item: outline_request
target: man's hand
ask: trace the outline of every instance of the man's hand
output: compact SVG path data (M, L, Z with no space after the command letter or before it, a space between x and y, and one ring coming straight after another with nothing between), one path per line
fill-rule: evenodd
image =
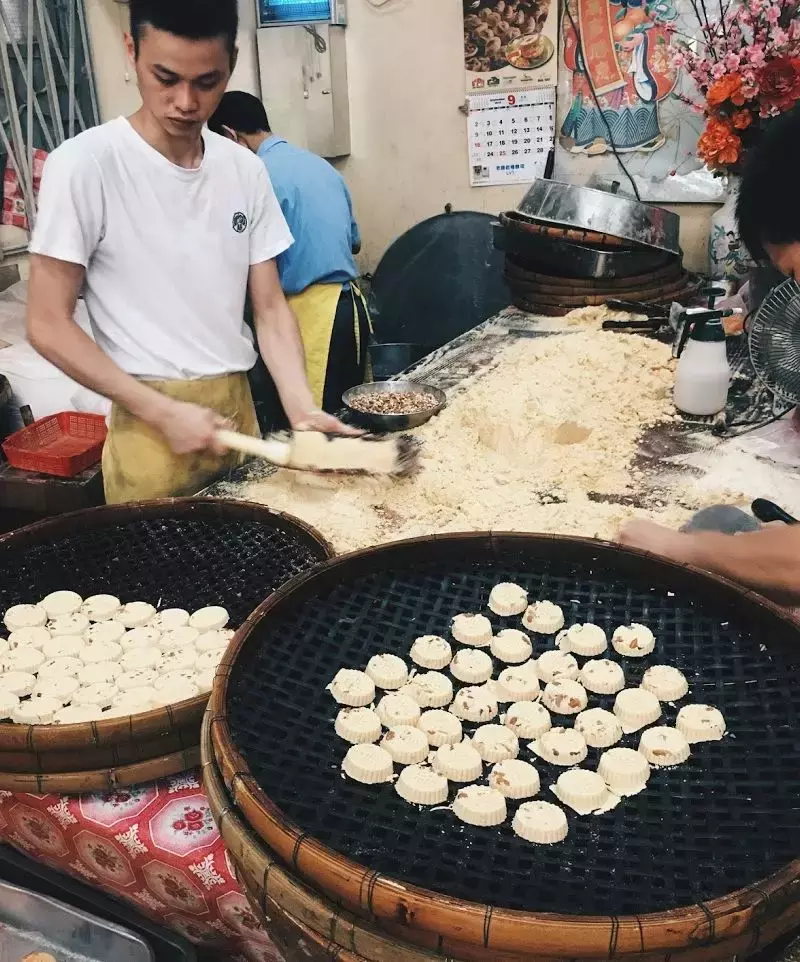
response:
M212 410L193 404L171 400L151 423L164 437L173 453L181 455L210 450L217 454L225 454L227 449L215 441L216 431L230 426L226 420Z
M693 535L679 532L653 522L645 520L634 520L625 525L619 534L618 541L625 546L635 548L681 563L687 563L691 561Z
M293 430L300 431L312 431L349 436L361 436L363 432L350 426L346 425L337 418L320 410L311 410L291 420Z

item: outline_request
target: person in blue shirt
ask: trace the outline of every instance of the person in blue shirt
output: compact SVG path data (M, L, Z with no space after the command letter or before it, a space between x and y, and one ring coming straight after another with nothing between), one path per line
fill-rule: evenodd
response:
M355 284L358 274L354 258L360 249L361 241L348 188L342 176L323 158L291 144L271 132L266 111L259 98L242 91L227 92L208 124L211 130L229 138L262 158L295 243L276 260L284 292L297 318L305 350L308 376L316 404L323 410L332 413L342 408L342 393L366 379L370 324L366 305ZM268 427L283 426L272 419Z

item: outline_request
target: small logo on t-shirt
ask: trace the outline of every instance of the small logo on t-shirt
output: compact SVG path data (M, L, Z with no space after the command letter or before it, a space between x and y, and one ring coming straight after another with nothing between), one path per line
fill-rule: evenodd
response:
M246 229L248 225L248 220L246 215L241 212L236 212L233 217L232 225L234 230L238 233L243 233Z

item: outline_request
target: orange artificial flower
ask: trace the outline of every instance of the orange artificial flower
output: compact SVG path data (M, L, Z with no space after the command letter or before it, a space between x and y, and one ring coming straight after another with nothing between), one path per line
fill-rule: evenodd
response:
M707 92L706 99L709 107L718 107L729 101L736 106L743 106L745 102L745 96L742 77L738 74L730 74L723 77L713 83Z
M736 163L740 159L742 145L741 141L730 125L725 121L712 117L707 122L705 130L698 140L698 155L711 169L723 169Z
M752 115L750 111L745 109L741 109L734 112L731 118L733 127L738 130L743 130L749 127L752 122Z

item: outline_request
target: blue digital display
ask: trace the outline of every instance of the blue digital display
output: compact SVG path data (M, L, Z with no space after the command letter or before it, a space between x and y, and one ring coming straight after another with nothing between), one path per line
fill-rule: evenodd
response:
M260 20L261 25L324 21L328 21L330 17L330 0L259 0Z

